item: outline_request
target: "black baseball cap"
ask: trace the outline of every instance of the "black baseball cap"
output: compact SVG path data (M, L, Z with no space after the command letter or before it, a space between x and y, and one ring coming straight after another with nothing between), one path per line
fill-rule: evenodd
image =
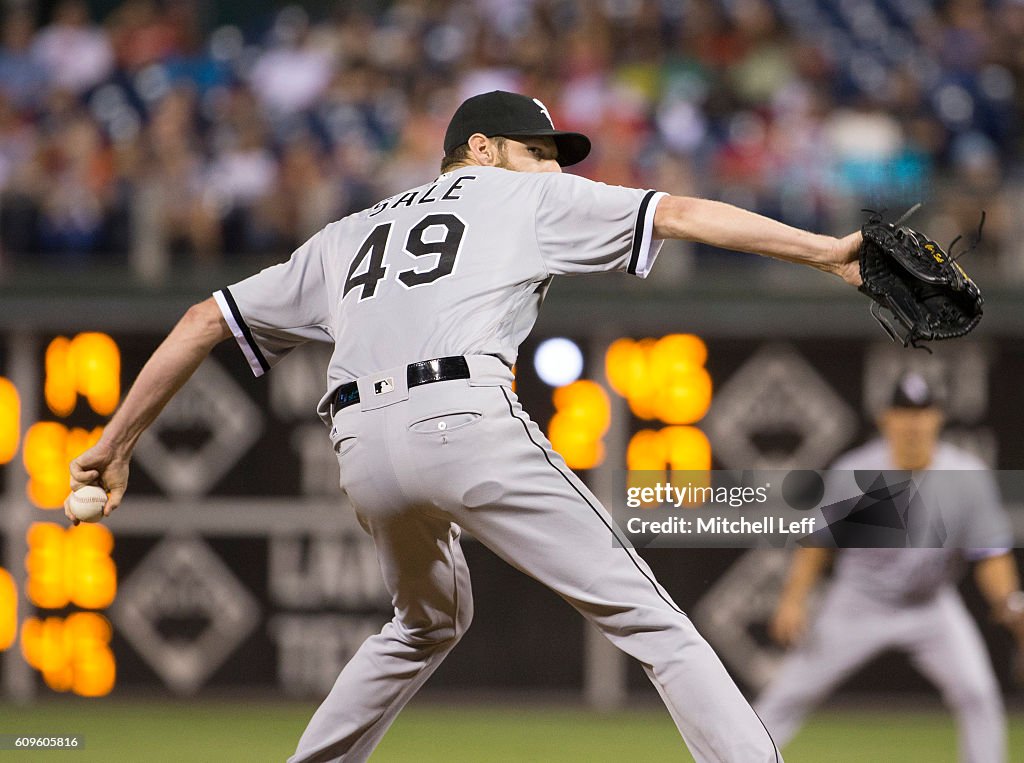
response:
M570 166L583 160L591 151L591 142L588 137L580 133L556 130L547 108L537 99L514 93L498 90L474 96L463 102L455 112L446 131L444 149L446 154L466 143L473 134L480 133L488 137L553 137L558 150L557 162L562 166Z
M917 372L909 372L900 376L893 392L889 407L905 409L926 409L938 406L938 401L933 389L923 375Z

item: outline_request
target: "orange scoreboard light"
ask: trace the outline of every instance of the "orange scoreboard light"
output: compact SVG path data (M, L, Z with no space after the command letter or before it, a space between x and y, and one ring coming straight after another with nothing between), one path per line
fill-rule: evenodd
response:
M6 464L13 460L17 453L19 445L20 433L21 406L18 391L12 382L6 378L0 377L0 465Z
M15 583L9 572L0 567L0 651L6 650L12 646L15 640L17 632L17 603L18 597Z
M571 469L589 469L599 465L604 457L602 438L610 425L611 409L607 393L596 381L579 380L553 390L555 412L549 423L549 438L553 448L561 454Z
M605 372L610 386L628 401L632 413L640 419L660 422L667 425L657 430L643 429L634 434L627 449L627 469L632 470L657 471L703 471L711 469L711 448L707 437L694 424L704 417L711 405L713 390L712 380L706 368L707 348L703 340L693 334L671 334L658 339L618 339L609 346L605 359Z
M671 334L658 338L620 338L611 343L605 352L604 369L608 387L627 401L631 413L638 419L660 423L659 429L643 428L632 435L626 450L626 468L631 471L657 472L674 471L707 472L711 467L711 448L707 436L695 424L705 416L711 405L714 386L706 366L708 352L704 340L692 334ZM548 435L552 445L572 469L591 469L603 464L605 453L603 439L611 423L611 402L605 387L595 381L583 379L556 387L552 394L554 413L548 425Z
M24 600L36 611L18 622L18 591L10 573L0 568L0 650L10 649L20 636L20 652L51 689L91 697L108 694L115 684L116 666L110 646L112 627L101 611L113 604L117 591L117 577L112 555L114 540L109 528L94 523L68 527L62 519L55 523L42 514L30 522L26 534L25 581ZM103 431L101 421L89 427L71 426L67 421L84 399L88 411L80 411L77 418L110 417L120 401L121 354L117 343L107 334L86 331L70 339L59 335L48 344L43 363L43 395L48 413L57 420L33 421L20 441L22 418L30 414L22 410L18 391L9 380L0 378L0 464L11 462L20 450L27 477L25 491L32 508L47 514L61 509L69 489L69 462L98 441Z

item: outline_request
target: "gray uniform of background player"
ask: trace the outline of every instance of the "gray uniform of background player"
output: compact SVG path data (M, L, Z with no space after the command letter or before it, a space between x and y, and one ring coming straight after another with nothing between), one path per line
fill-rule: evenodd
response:
M698 761L780 761L774 743L715 655L635 552L614 543L611 518L593 495L569 469L521 407L510 387L517 349L532 327L552 275L622 270L645 277L658 251L651 231L659 194L603 185L570 175L521 173L476 166L457 169L428 184L328 226L282 263L214 295L255 373L260 374L308 339L335 343L326 389L358 379L361 402L332 415L326 395L319 414L331 422L343 487L375 542L395 617L356 652L304 732L292 761L366 759L401 709L466 631L473 611L469 575L459 544L460 528L465 528L502 558L556 591L624 651L642 663ZM407 388L404 367L411 362L452 355L468 355L473 378ZM382 278L345 290L345 283L367 271L374 252L386 240ZM367 255L352 268L359 251Z
M886 649L905 651L917 669L941 690L944 700L956 715L960 740L960 759L972 763L998 763L1006 757L1005 723L999 687L980 633L956 590L955 579L964 559L976 560L1008 551L1010 529L992 476L976 457L947 443L938 444L929 470L957 470L949 473L914 477L927 505L939 507L948 537L945 548L852 548L839 551L831 584L805 638L788 654L775 678L754 705L780 747L791 739L813 707L857 669ZM857 496L852 470L895 470L886 441L879 439L843 455L834 465L827 501Z

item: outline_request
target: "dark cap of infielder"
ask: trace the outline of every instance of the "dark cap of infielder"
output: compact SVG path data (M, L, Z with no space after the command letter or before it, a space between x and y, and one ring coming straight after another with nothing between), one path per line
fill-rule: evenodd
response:
M488 137L538 137L551 136L555 141L558 151L557 161L562 166L570 166L585 159L591 150L591 140L581 133L562 131L555 129L548 110L541 101L519 94L497 90L469 98L460 105L451 119L445 135L444 148L446 154L466 143L473 134L480 133Z
M922 374L915 372L904 373L899 377L890 402L890 408L919 409L938 407L938 402L933 390Z

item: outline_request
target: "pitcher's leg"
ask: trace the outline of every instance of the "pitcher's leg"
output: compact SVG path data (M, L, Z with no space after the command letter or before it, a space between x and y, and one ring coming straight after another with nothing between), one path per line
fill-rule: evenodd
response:
M502 489L490 492L485 504L471 500L477 493L470 484L462 505L450 509L456 521L508 562L557 592L590 620L618 647L641 662L657 687L697 761L728 761L732 763L775 763L781 759L769 735L709 645L658 582L642 558L616 541L613 520L593 495L565 465L507 390L501 389L506 409L492 412L505 422L494 430L504 445L501 459L484 460L469 451L458 454L474 465L474 473Z
M472 615L472 599L468 569L459 544L459 529L449 522L411 511L394 516L364 519L374 539L385 582L391 594L395 610L394 618L363 644L342 671L330 693L311 719L289 763L320 761L365 761L404 705L424 683L468 628Z

